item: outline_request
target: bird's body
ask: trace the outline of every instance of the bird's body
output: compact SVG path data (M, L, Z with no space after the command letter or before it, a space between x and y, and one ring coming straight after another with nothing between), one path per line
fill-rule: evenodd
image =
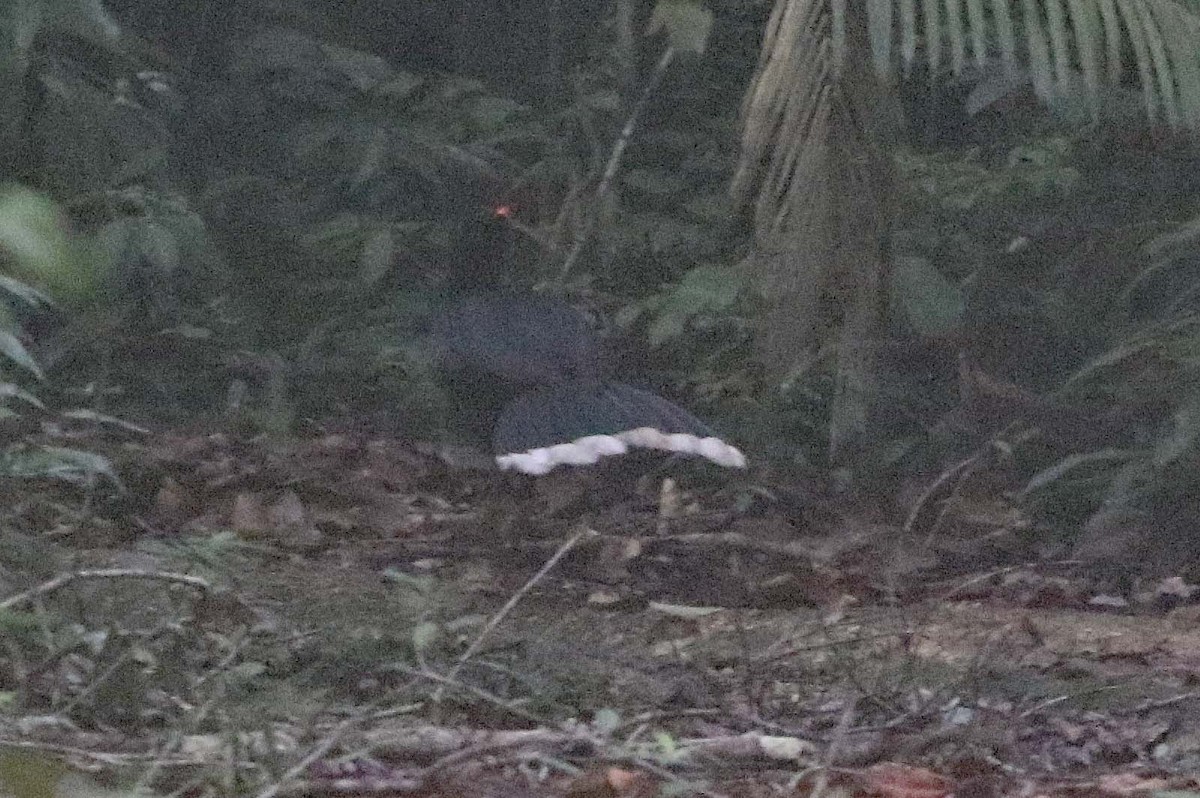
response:
M648 391L613 381L601 341L580 311L558 298L486 284L496 282L498 263L463 260L455 294L433 321L431 338L436 355L445 370L455 375L460 402L468 404L493 390L497 380L508 386L509 400L491 424L494 454L501 469L541 475L560 465L584 465L634 449L650 449L701 456L726 467L745 467L743 453L717 438L702 421L671 402ZM468 259L496 258L512 248L496 246L470 252ZM505 221L494 216L487 225L489 232L482 240L495 242L500 234L494 226Z
M544 385L573 380L600 379L602 365L601 346L594 332L580 313L564 301L527 292L505 290L469 294L454 300L434 320L433 333L443 363L450 368L473 368L523 386Z

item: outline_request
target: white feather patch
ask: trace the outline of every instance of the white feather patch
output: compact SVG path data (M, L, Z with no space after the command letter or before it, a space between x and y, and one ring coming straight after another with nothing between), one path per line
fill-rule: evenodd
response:
M602 457L625 454L630 448L648 449L701 456L718 465L733 468L745 468L747 463L744 453L716 437L703 437L681 433L667 434L647 426L610 435L589 436L567 443L533 449L518 453L507 453L496 457L496 463L501 470L512 470L531 475L543 475L560 465L589 465L598 462Z

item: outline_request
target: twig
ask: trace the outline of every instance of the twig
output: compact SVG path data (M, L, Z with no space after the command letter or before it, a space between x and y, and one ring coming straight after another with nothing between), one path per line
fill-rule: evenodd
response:
M946 470L921 493L905 521L903 532L907 534L913 531L919 516L935 494L951 480L959 479L951 490L944 504L927 533L924 545L929 547L951 509L951 500L960 495L964 482L976 472L984 464L984 458L997 448L1011 433L1017 430L1018 425L1014 422L991 436L986 443L980 446L967 458L955 464Z
M1181 703L1200 700L1200 691L1192 691L1175 695L1165 699L1153 700L1144 702L1132 708L1129 712L1131 714L1140 714L1151 710L1163 708Z
M571 271L594 233L598 223L599 209L610 190L614 179L637 124L651 97L677 53L673 47L667 47L652 72L638 100L634 105L613 148L603 174L594 194L592 212L588 214L586 225L577 238L560 271L560 279L565 278Z
M1046 699L1023 711L1017 717L1024 720L1046 709L1071 700L1121 689L1125 684L1120 683L1097 686L1059 695L1051 698Z
M212 588L211 584L202 578L182 573L151 571L136 569L113 568L82 570L59 575L33 588L0 601L0 609L11 609L39 597L59 590L73 582L81 580L110 579L138 579L163 581L186 585L204 592L211 592Z
M837 725L830 736L823 760L816 775L815 783L810 793L812 798L823 798L828 785L828 778L832 766L840 755L840 750L844 744L849 733L855 714L855 701L848 700Z
M0 749L8 748L48 753L63 757L86 759L99 764L114 767L125 767L147 763L154 764L160 762L160 755L157 751L132 752L93 751L82 747L55 743L13 739L0 739ZM208 765L212 762L199 756L162 757L161 764L170 766L191 767Z
M166 765L167 753L179 749L185 735L179 730L173 730L152 755L151 765L140 774L133 791L134 795L151 792L150 788ZM197 690L215 673L224 671L242 654L248 642L248 635L242 634L233 644L228 654L215 666L199 677L193 685L193 690ZM220 690L215 692L188 717L189 728L192 732L201 727L204 721L224 696Z
M544 723L545 719L523 709L515 701L508 701L492 693L456 679L452 679L427 669L416 669L394 664L393 668L399 672L435 682L441 686L439 690L443 692L446 687L452 686L467 692L486 702L493 704L518 717L537 723Z
M693 532L659 535L645 539L644 544L647 548L674 543L682 544L691 550L698 548L711 548L762 553L777 556L811 561L813 557L811 546L790 542L781 543L756 539L744 533L720 531L722 532ZM612 535L605 538L612 539Z
M712 790L702 786L694 781L689 781L682 778L668 769L654 762L641 757L635 757L629 760L644 770L664 780L678 790L677 794L687 794L688 792L708 798L729 798L728 794Z
M945 470L931 483L923 490L910 511L902 528L905 535L912 532L919 517L936 492L971 466L979 459L981 453L977 451L969 457L957 463Z
M547 561L505 604L488 622L460 657L457 663L444 678L448 681L455 681L462 669L480 648L487 637L516 606L533 587L544 578L571 549L584 538L596 534L593 530L585 528L564 543ZM439 701L446 688L438 687L432 697L433 701Z
M340 723L328 734L306 755L296 764L282 775L278 781L258 793L257 798L274 798L286 784L297 779L311 766L326 755L340 740L343 735L354 726L363 720L364 715L360 714L347 719Z
M322 781L319 786L306 782L298 782L294 787L283 790L281 794L290 798L296 798L312 796L351 796L355 798L362 798L366 796L379 796L387 798L412 794L430 795L420 775L412 775L403 771L397 771L398 775L382 778L365 779L360 777Z
M536 741L525 738L508 739L499 737L495 739L487 739L450 753L440 758L422 770L422 775L426 777L445 771L467 761L502 751L523 748L531 745ZM565 744L561 734L550 732L547 741L560 748ZM596 742L586 735L580 735L579 740L593 744ZM572 741L569 736L565 739L568 743Z

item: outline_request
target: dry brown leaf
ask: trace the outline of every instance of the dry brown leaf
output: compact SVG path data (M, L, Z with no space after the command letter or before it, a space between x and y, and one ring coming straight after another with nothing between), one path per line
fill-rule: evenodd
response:
M951 780L930 770L897 763L881 763L867 769L864 774L866 778L865 786L870 794L884 798L945 798L951 794L954 785Z
M299 526L307 523L308 519L305 507L295 492L287 489L278 500L271 505L268 511L268 518L272 528L289 527Z
M602 770L595 769L584 772L572 782L566 793L566 798L651 798L658 794L658 786L655 780L644 773L617 767L609 767Z
M174 527L184 522L189 514L189 503L184 487L170 477L164 477L156 494L154 504L149 516L150 520L157 526Z
M268 527L264 503L261 497L257 493L243 492L235 497L230 515L230 527L240 533L260 533Z
M1134 773L1124 773L1122 774L1112 774L1100 777L1097 781L1097 786L1104 794L1121 796L1134 795L1145 795L1166 789L1171 785L1166 779L1142 776Z

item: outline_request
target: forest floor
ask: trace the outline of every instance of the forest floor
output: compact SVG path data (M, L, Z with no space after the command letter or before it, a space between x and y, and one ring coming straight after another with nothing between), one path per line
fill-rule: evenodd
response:
M6 480L0 555L0 793L9 795L506 796L886 796L893 798L1131 795L1200 796L1200 603L1181 579L1101 578L1078 564L1036 557L1036 531L1003 497L933 489L935 473L903 513L818 485L748 474L588 471L533 481L500 476L444 451L337 433L286 443L218 434L78 433L60 430L51 443L104 453L115 471L83 480Z

